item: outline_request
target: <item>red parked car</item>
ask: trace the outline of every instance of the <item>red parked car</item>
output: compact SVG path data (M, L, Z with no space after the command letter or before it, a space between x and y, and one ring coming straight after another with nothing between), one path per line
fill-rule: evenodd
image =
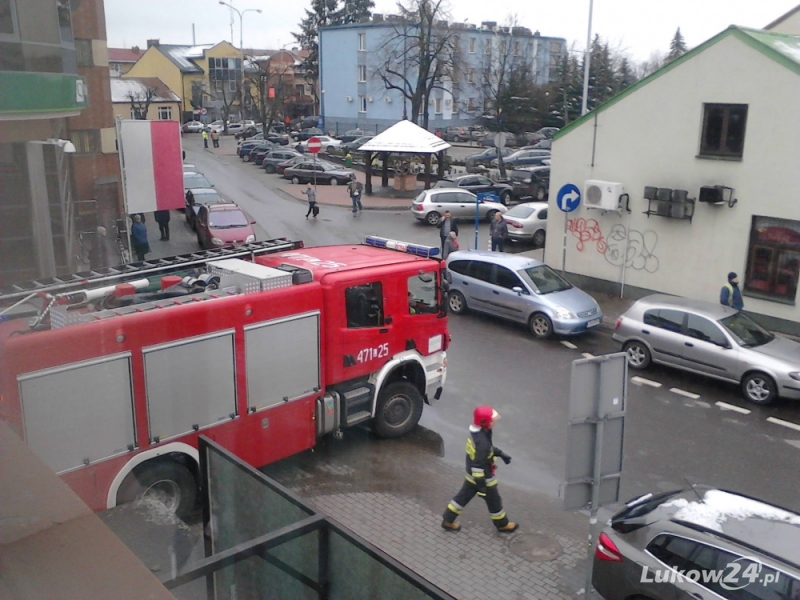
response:
M236 204L229 202L219 202L202 205L199 210L196 219L197 240L202 248L214 248L254 242L256 238L253 228L255 221L249 218Z

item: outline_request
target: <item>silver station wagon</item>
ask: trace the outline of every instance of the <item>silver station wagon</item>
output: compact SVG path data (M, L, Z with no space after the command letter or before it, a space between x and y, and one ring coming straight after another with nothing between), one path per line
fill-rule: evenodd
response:
M740 384L744 398L756 404L769 404L779 397L800 399L800 344L773 334L763 328L745 314L720 304L657 294L639 300L617 320L613 339L621 343L632 368L643 369L655 362L718 379Z
M526 324L533 335L539 338L546 338L554 333L562 335L578 334L599 326L602 321L602 313L598 304L591 296L569 283L544 263L524 256L484 251L460 251L449 254L447 261L448 275L450 282L448 305L451 312L461 314L469 309L490 314Z

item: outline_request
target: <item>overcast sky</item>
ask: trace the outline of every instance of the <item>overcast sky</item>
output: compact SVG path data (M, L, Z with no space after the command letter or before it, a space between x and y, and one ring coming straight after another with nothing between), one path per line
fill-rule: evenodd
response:
M594 0L593 31L638 62L647 59L653 51L666 52L676 28L680 27L689 47L696 46L732 24L757 28L761 28L796 6L800 0ZM231 41L230 10L215 0L105 0L109 47L145 46L146 39L157 38L163 43L192 44L192 27L194 23L197 43L214 43L224 39ZM497 21L500 25L515 13L518 23L546 36L561 37L580 50L585 46L590 0L449 0L452 19L479 24L483 21ZM244 15L243 39L245 48L277 48L294 44L293 32L311 0L229 0L238 10L261 9L262 13L249 12ZM398 4L392 0L376 0L375 13L391 14ZM238 48L240 31L238 16L234 16L233 42Z

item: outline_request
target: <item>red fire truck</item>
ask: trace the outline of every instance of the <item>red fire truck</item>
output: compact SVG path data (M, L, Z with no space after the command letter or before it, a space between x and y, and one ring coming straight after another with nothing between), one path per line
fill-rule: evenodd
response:
M280 239L83 273L66 278L20 284L0 294L0 414L30 446L94 511L109 508L145 493L156 495L178 514L185 514L195 502L198 463L197 436L206 435L256 467L313 447L317 438L365 422L381 437L399 436L414 428L424 405L440 397L446 378L446 351L449 341L438 249L370 237L365 244L304 248L302 243Z

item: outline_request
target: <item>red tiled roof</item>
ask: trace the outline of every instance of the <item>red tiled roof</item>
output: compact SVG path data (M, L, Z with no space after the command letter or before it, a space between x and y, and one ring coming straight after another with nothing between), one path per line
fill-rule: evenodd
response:
M137 62L144 52L142 49L112 48L108 47L108 58L110 62Z

